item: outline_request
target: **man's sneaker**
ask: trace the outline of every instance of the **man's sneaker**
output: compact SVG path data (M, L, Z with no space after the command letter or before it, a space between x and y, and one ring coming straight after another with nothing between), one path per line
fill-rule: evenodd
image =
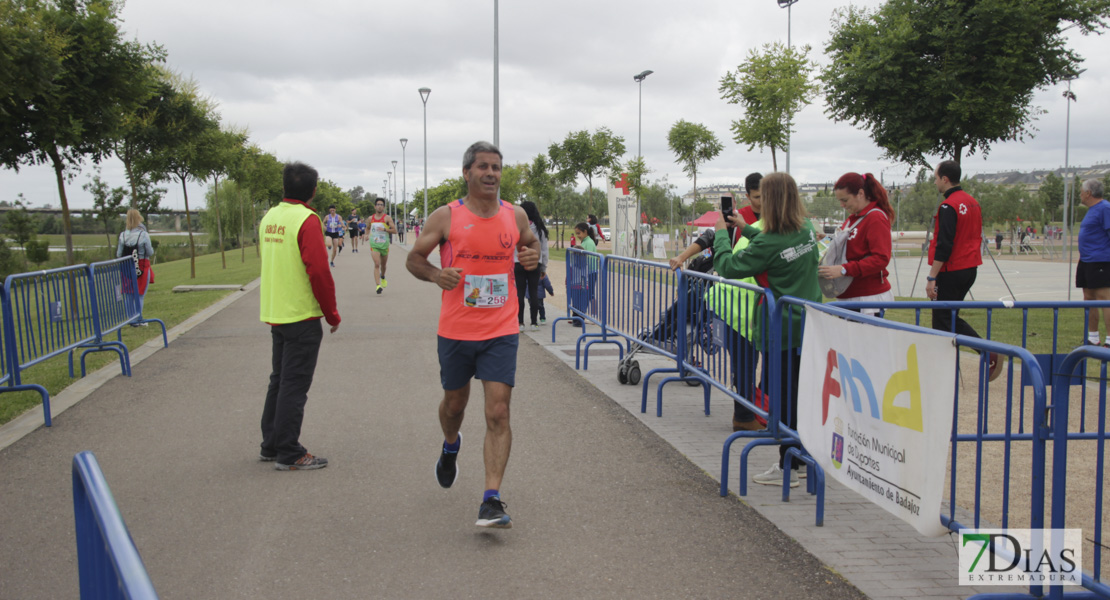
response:
M778 463L774 463L768 470L761 474L753 476L753 482L765 485L781 486L783 481L783 472ZM799 479L796 472L792 470L790 478L790 488L799 487Z
M450 452L443 448L435 469L436 478L440 486L446 489L451 487L457 479L459 471L457 464L457 455L458 451ZM459 433L458 441L461 450L461 433Z
M531 323L530 330L533 331L539 331L539 329L540 329L538 324L533 323L532 325Z
M494 496L483 502L480 507L478 519L476 525L480 527L495 528L502 528L507 529L512 527L511 518L504 511L505 505L498 496Z
M542 325L546 325L547 323L546 319L545 318L541 318L539 321L539 324Z
M519 330L520 332L524 332L525 330L525 326L523 323L519 323Z
M324 468L329 464L326 458L317 457L309 453L307 453L292 464L284 464L279 462L275 462L275 469L284 471L303 470L310 470Z
M989 381L995 381L1002 373L1005 366L1005 362L999 354L992 351L989 355Z
M268 455L260 452L259 457L259 461L264 462L272 462L276 461L276 454L272 455Z
M332 261L331 260L330 265L333 269L335 266L334 262Z
M383 286L382 285L378 285L376 288L376 292L377 294L381 294L383 290Z

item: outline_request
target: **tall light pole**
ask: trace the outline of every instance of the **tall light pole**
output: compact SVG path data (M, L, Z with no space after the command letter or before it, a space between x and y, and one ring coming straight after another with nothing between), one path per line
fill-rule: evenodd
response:
M388 197L387 193L388 187L388 178L387 180L383 180L382 197L388 207Z
M396 206L397 187L397 183L398 177L394 176L393 181L392 197L391 210L395 223L395 228L397 219L395 206ZM394 160L391 162L393 169L393 173L395 174L398 161Z
M422 216L423 220L427 218L428 205L427 207L428 199L427 158L427 119L426 104L431 91L430 88L423 87L418 90L421 97L424 108L424 184L423 188L424 202L424 206Z
M788 50L792 50L791 30L792 12L791 6L799 0L777 0L779 8L786 8L788 12ZM786 141L785 164L785 173L790 174L790 156L791 152L790 137L790 121L788 118L787 123Z
M407 207L407 172L405 155L405 151L408 140L405 138L401 138L400 142L402 146L403 154L402 164L403 168L402 175L402 210L404 214L402 216L402 222L406 221L408 216Z
M638 85L638 147L637 158L640 163L642 169L642 82L648 76L654 72L651 70L645 70L640 73L633 76ZM633 238L635 248L634 253L637 258L641 257L640 242L640 220L641 208L639 194L637 189L637 196L636 211L634 219L635 224Z
M1064 212L1063 217L1065 233L1064 242L1067 246L1067 261L1065 270L1067 285L1068 301L1070 301L1072 288L1071 281L1072 249L1070 234L1070 189L1071 177L1069 177L1070 124L1070 107L1072 102L1076 100L1076 96L1071 90L1071 82L1087 69L1083 69L1066 78L1067 88L1063 95L1067 102L1065 143L1064 188Z
M493 144L500 149L499 136L499 57L498 34L498 0L494 0L494 63L493 96Z
M387 210L387 214L392 215L393 213L392 188L393 190L392 181L393 172L389 171L387 174L386 190Z

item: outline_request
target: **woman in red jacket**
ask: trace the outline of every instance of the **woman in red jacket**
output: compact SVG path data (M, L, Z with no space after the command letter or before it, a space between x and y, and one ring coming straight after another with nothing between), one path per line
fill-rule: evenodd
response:
M894 302L894 298L888 279L887 267L891 259L892 251L891 225L894 215L885 188L870 174L846 173L835 183L834 190L836 197L848 211L849 217L840 229L846 229L858 223L849 236L846 253L847 262L841 265L819 267L819 276L828 280L850 275L854 278L851 284L836 300L843 301ZM878 309L863 309L864 314L878 314Z

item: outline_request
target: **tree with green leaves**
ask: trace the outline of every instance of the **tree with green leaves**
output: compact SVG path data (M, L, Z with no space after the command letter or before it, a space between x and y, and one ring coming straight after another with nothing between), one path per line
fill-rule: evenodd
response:
M501 181L499 191L499 197L504 200L512 203L517 204L524 199L526 192L526 166L522 164L515 165L503 165L501 175Z
M221 255L222 268L226 270L226 256L224 248L223 236L222 217L219 207L219 183L220 177L236 172L243 157L247 136L246 130L232 128L227 130L219 129L208 131L200 145L200 153L202 158L207 164L207 172L213 179L213 202L215 206L217 237Z
M239 184L250 212L250 227L253 237L256 233L258 224L257 207L260 202L263 207L267 208L281 201L284 195L282 175L284 165L271 154L263 151L257 145L251 145L246 148L233 177ZM260 256L259 244L255 244L256 255ZM245 248L241 259L245 262ZM244 240L249 239L244 235ZM246 222L244 214L243 221Z
M163 59L162 49L123 40L119 16L120 4L112 0L57 0L44 4L28 0L21 5L29 11L24 17L39 20L25 35L46 37L28 43L48 49L48 55L43 60L49 70L35 75L35 83L16 83L16 87L34 92L24 96L11 96L0 111L0 131L4 131L2 142L15 142L0 154L5 166L15 168L22 164L50 164L54 170L61 205L67 264L74 264L69 205L65 187L69 171L79 166L87 159L97 163L112 152L112 146L122 130L125 115L149 97L152 91L147 71L151 62Z
M747 145L749 152L753 147L768 148L771 152L773 169L777 171L777 149L787 149L793 117L814 99L818 89L811 77L817 66L807 57L811 47L789 48L777 42L763 45L762 51L752 49L747 58L735 71L727 71L720 81L719 92L726 103L740 105L745 113L742 119L732 121L731 130L738 145Z
M159 174L146 172L146 168L151 167L150 161L143 160L161 143L160 138L173 130L174 124L169 120L173 113L165 107L173 103L173 96L178 93L173 84L172 74L159 65L151 64L143 74L151 80L152 92L144 102L133 106L131 112L124 113L120 134L114 143L113 150L124 166L130 186L130 208L134 208L145 214L156 211L162 196L144 193L152 189L151 180L159 179Z
M23 248L25 257L26 257L27 243L35 238L35 223L31 216L28 212L20 194L20 200L16 200L14 204L15 209L8 211L5 217L4 222L6 232L12 237L16 244Z
M196 252L186 183L191 179L202 183L207 179L211 162L205 152L206 137L212 135L219 129L218 119L211 101L200 96L195 81L174 77L173 81L176 92L162 108L168 112L172 127L159 137L158 143L143 160L147 172L156 173L160 180L173 178L182 185L190 247L190 278L196 278L195 262Z
M112 222L116 222L123 212L122 207L126 198L126 193L122 187L111 188L101 179L99 169L82 188L92 196L97 219L103 225L108 249L114 245L110 236Z
M692 176L693 180L695 202L697 198L697 189L696 180L698 165L713 159L722 151L723 146L714 134L702 124L680 120L673 125L668 134L668 146L676 156L676 163L680 165L685 173Z
M1065 191L1064 188L1064 179L1054 173L1049 172L1043 179L1039 187L1037 194L1040 201L1047 214L1046 215L1047 220L1051 221L1055 220L1057 212L1063 209Z
M607 127L601 127L591 134L586 130L570 133L561 144L553 144L549 146L548 154L559 183L573 185L580 175L586 180L589 192L587 198L593 198L593 190L592 181L595 176L619 167L620 159L625 153L624 138L613 134ZM598 212L591 203L590 212Z
M1032 105L1034 92L1077 74L1083 58L1066 47L1065 26L1074 23L1082 34L1101 32L1110 13L1110 0L1038 0L1024 3L1010 0L941 0L937 1L889 0L874 11L854 6L836 10L826 54L832 61L822 72L829 117L865 128L890 159L911 164L928 164L926 156L939 156L959 162L965 155L988 153L991 145L999 141L1023 140L1033 132L1032 122L1042 110Z

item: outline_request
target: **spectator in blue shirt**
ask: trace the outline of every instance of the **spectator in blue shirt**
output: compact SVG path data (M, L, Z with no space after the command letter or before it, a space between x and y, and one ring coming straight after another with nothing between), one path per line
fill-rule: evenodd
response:
M1103 183L1096 179L1088 179L1081 185L1080 200L1088 210L1080 226L1078 239L1079 253L1079 261L1076 272L1076 287L1083 289L1084 300L1110 301L1110 203L1103 199ZM1110 308L1090 309L1088 320L1088 336L1085 343L1091 345L1099 345L1099 312L1103 314L1103 321L1110 335ZM1110 348L1110 338L1102 344Z

